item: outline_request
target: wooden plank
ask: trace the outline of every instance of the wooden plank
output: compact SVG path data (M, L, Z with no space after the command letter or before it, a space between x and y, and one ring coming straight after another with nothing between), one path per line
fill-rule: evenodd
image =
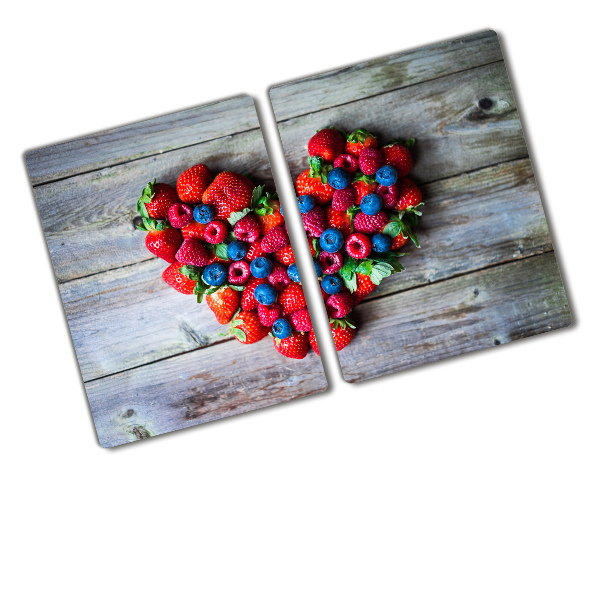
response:
M507 161L528 156L527 149L505 66L500 62L462 72L423 83L282 122L278 126L286 157L293 178L308 167L307 143L317 129L332 125L344 131L351 131L360 126L372 131L385 140L414 137L418 139L414 150L415 166L411 174L417 182L425 183ZM483 98L489 98L494 102L490 109L481 109L477 103Z
M359 99L404 87L467 69L502 60L502 55L497 34L491 30L472 35L431 45L367 62L278 85L271 88L270 95L277 121L320 110Z
M27 152L26 161L32 185L38 185L42 183L173 150L259 127L253 99L245 95L206 105L101 132Z
M272 341L268 338L252 345L245 345L233 340L85 384L100 443L105 448L234 415L323 391L328 387L320 359L312 352L303 360L288 359L274 350Z
M253 130L224 138L80 175L34 188L34 193L57 279L61 282L149 259L150 255L143 242L143 234L134 227L133 220L137 215L135 207L143 187L153 178L174 185L179 174L187 167L203 161L216 173L223 170L231 170L243 173L250 172L260 183L264 183L275 189L261 130Z
M219 335L228 331L227 327L218 324L213 314L205 303L198 305L194 296L179 294L160 278L168 263L156 258L139 264L72 281L59 287L84 382L228 339Z
M358 333L352 343L338 354L344 378L350 382L358 382L464 353L482 349L568 326L572 321L554 252L548 252L541 255L519 260L485 270L363 303L354 310L359 327Z

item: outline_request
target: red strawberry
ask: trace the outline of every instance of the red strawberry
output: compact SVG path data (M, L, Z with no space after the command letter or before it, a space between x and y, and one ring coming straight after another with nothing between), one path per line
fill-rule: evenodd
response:
M211 263L212 255L210 251L196 238L186 238L181 245L176 255L176 259L180 262L186 265L191 265L199 267L206 266Z
M375 175L375 174L383 164L383 157L380 151L374 148L364 148L359 155L359 166L361 171L366 175Z
M163 273L162 277L165 282L179 292L185 294L193 294L196 284L195 280L190 279L179 271L179 269L185 266L182 263L176 262L168 266Z
M206 300L207 304L214 314L217 320L221 324L226 324L230 321L234 314L240 306L240 292L234 290L228 286L224 285L214 292L210 294L206 294Z
M303 359L306 355L308 351L308 336L302 332L294 332L292 335L284 339L274 338L274 347L279 353L289 358L299 359Z
M360 205L362 198L366 195L375 192L379 184L375 181L371 181L370 178L363 178L352 182L351 184L354 189L356 193L356 199L355 204Z
M282 308L282 315L288 315L302 308L306 307L306 303L301 284L295 282L291 282L284 291L280 293L279 302Z
M212 177L210 170L205 164L199 164L191 167L182 173L177 180L177 193L182 202L193 204L201 202L203 194L210 184Z
M353 230L352 219L349 213L335 210L332 206L328 206L325 210L327 225L330 228L335 228L340 230L343 234L346 237L351 234Z
M260 224L257 218L254 214L247 214L236 223L234 227L234 234L237 240L247 242L251 244L257 241L260 236Z
M241 343L248 344L256 343L268 335L268 329L261 323L257 314L255 311L247 311L241 310L234 318L231 323L230 329L230 333L234 335Z
M358 157L363 148L378 148L378 143L374 135L363 129L359 129L347 135L345 148L347 152L356 157Z
M259 304L257 310L259 319L262 325L270 328L274 323L280 316L281 312L281 308L279 304L265 305Z
M406 244L410 238L407 236L405 237L401 231L397 236L392 239L392 243L391 250L398 250ZM380 233L384 233L383 232L385 225L381 228Z
M249 263L256 258L261 256L265 256L267 253L262 250L261 243L261 237L259 239L252 243L246 255L246 259Z
M312 237L320 237L326 227L326 222L324 210L320 206L316 206L306 213L301 214L302 219L305 231Z
M216 219L227 219L232 212L238 212L250 207L254 186L250 180L243 176L236 173L228 172L223 172L218 174L214 180L205 191L202 197L203 204L213 205L216 211Z
M330 319L330 326L335 345L337 351L341 350L349 344L355 336L356 332L355 326L349 321L345 319Z
M276 260L286 266L288 266L295 263L295 259L291 245L286 247L282 249L275 252L274 256Z
M410 207L414 207L421 203L422 199L422 193L413 181L407 178L403 178L398 181L397 186L398 184L399 196L398 201L395 208L400 211L405 210Z
M181 231L183 238L195 238L200 240L204 240L204 231L205 225L197 222L193 220L190 224L182 228Z
M396 170L399 178L405 177L409 173L413 166L413 160L409 149L404 145L400 143L392 143L380 149L384 159L384 165L392 165Z
M154 180L145 187L137 204L137 209L141 216L145 218L158 219L166 219L168 216L168 211L171 205L180 202L175 189L168 184L158 183Z
M337 293L330 296L325 303L329 316L335 318L340 319L346 316L351 310L353 306L353 299L349 291L343 291L338 293Z
M307 308L305 307L294 312L291 316L291 321L293 326L297 331L308 332L312 330L312 326L310 316Z
M358 304L361 300L370 294L377 286L372 281L369 276L360 273L356 273L357 285L357 289L352 293L353 301L354 305Z
M176 255L183 241L181 234L179 230L171 227L163 221L157 221L153 219L147 219L143 218L143 225L138 226L138 229L147 232L145 243L148 250L152 253L170 263L176 262Z
M284 219L279 209L280 203L277 199L269 198L259 210L262 212L265 211L264 215L258 213L257 217L260 224L260 231L262 235L267 234L273 228L284 224Z
M262 283L266 283L266 279L262 278L255 278L251 276L242 293L241 302L242 309L246 311L254 310L258 308L258 303L254 296L254 292L256 287Z
M320 356L317 343L315 333L314 335L314 330L309 331L309 341L310 345L314 351L317 355L318 356Z
M261 244L262 250L268 253L275 252L284 248L289 245L289 238L283 227L277 226L269 231L262 239Z
M332 128L320 129L309 141L308 146L308 152L310 156L318 156L329 162L333 162L337 156L343 152L344 148L344 139L338 131Z
M356 214L353 222L354 228L357 232L365 233L369 233L369 234L377 232L388 222L388 217L385 211L381 210L374 215L368 215L362 212Z
M300 174L296 180L296 187L297 195L309 195L314 197L317 202L322 205L328 203L332 198L334 190L328 183L323 183L320 177L310 177L310 169L307 169Z

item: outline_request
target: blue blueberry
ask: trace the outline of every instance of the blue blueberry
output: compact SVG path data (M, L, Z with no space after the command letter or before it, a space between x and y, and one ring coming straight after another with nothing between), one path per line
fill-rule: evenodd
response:
M288 276L292 281L296 282L300 282L300 277L297 266L295 263L288 267L287 272Z
M307 195L303 195L298 198L298 203L300 212L304 214L307 213L314 208L315 204L315 199L311 196Z
M243 259L245 257L249 247L247 243L239 240L236 240L229 243L227 247L227 252L228 258L234 261L238 261Z
M376 178L379 184L388 187L396 183L398 178L397 171L393 166L389 165L385 165L379 169L376 173Z
M274 287L267 283L262 283L255 288L254 295L255 298L259 304L267 305L267 306L275 303L277 299L277 293Z
M344 237L341 231L337 229L333 228L329 228L324 231L321 235L319 239L319 243L322 249L327 252L331 253L339 251L343 245L344 241Z
M265 257L257 257L251 262L250 267L251 272L254 277L259 278L266 278L271 274L273 267L272 261Z
M288 337L292 334L292 328L289 322L284 318L278 318L274 323L272 327L272 332L274 336L280 339L284 339Z
M203 277L206 283L211 286L219 286L223 284L227 281L228 270L223 264L219 263L212 263L206 267L203 273Z
M364 196L361 202L360 207L362 212L368 215L374 215L380 211L383 205L383 201L381 197L375 193L371 193Z
M341 278L337 275L333 274L330 274L323 277L321 283L323 290L329 294L335 294L341 291L343 287L343 283Z
M372 237L372 249L376 252L386 252L390 250L392 243L392 238L386 234L378 233Z
M322 274L322 268L320 264L319 264L317 260L313 259L313 262L315 269L317 277L320 277Z
M215 215L215 210L212 206L200 204L195 207L193 212L193 216L196 221L203 224L206 224L213 220Z
M340 167L338 167L333 169L328 173L327 178L329 185L335 189L344 189L350 184L352 177L351 173Z

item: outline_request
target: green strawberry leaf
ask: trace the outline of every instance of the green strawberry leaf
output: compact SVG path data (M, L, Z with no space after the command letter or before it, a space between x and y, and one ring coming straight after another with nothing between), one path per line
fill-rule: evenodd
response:
M351 216L352 220L361 210L360 206L354 205L355 206L351 206L347 211L347 213Z
M371 137L375 138L376 136L368 131L364 129L358 129L347 136L347 141L354 143L363 143L367 137Z
M203 269L201 268L189 265L185 265L179 268L179 272L181 273L189 279L195 281L199 282L203 271Z
M142 194L137 203L137 209L141 216L145 218L149 218L149 215L147 211L146 204L151 202L154 191L154 186L156 183L156 179L152 180L154 181L148 183L148 184L143 190Z
M214 250L217 257L221 259L226 260L228 259L227 248L227 244L225 243L220 243L215 246Z
M401 221L389 221L383 230L383 233L389 236L393 239L397 237L401 233L403 229L403 225Z
M258 206L259 201L263 195L264 186L258 186L253 189L253 190L251 198L250 208L253 209Z
M381 262L377 262L379 263L373 264L370 275L370 279L375 285L379 285L383 280L385 278L391 275L394 271L393 267L387 263Z
M240 291L240 292L245 290L245 286L241 286L239 285L227 284L229 285L227 286L236 291Z
M245 342L247 339L246 333L237 327L232 329L232 332L235 337L241 342Z
M350 280L354 274L359 264L357 259L349 257L343 265L339 273L342 278L345 279Z
M316 260L321 252L321 250L320 245L318 241L318 238L312 238L312 245L314 250L315 250L316 254L314 257Z
M416 143L416 139L414 138L409 138L404 142L404 146L409 149L410 149L414 147Z
M205 293L207 289L207 286L203 283L205 282L198 280L193 291L193 292L197 297L197 303L201 303Z
M352 272L349 278L344 276L342 279L346 287L351 293L355 292L358 288L356 273Z
M229 243L236 240L237 239L233 231L229 231L228 235L225 241L225 243Z
M356 273L359 273L365 275L370 275L373 264L373 260L362 260L356 269Z
M370 176L366 175L359 171L357 171L352 181L355 182L359 181L363 181L368 184L372 184L376 182L376 178L374 176Z
M205 295L210 295L214 293L219 290L221 286L210 286L205 293L207 294Z
M228 221L232 227L241 219L249 213L251 212L251 208L245 208L241 211L237 212L232 212L228 218Z

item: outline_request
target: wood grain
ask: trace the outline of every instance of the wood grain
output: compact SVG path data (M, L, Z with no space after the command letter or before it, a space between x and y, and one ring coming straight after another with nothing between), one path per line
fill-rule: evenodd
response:
M557 264L553 251L523 259L427 286L362 303L354 311L360 331L351 344L338 353L344 377L348 382L358 382L457 355L490 347L568 326L572 320Z
M143 242L143 234L134 227L133 220L136 216L136 203L144 186L153 179L174 185L179 174L188 167L203 161L216 173L225 169L250 174L259 181L274 189L272 174L261 131L253 130L228 137L80 175L34 188L34 193L57 279L62 282L146 260L150 255Z
M272 87L269 91L277 121L281 121L306 113L315 112L338 105L430 80L442 76L501 60L502 54L497 35L492 31L485 31L477 34L435 44L344 68L319 74Z
M259 127L253 99L247 95L205 105L113 129L27 152L26 161L31 183L35 185L89 171L192 145Z
M253 345L244 345L234 340L174 357L149 365L87 383L86 389L100 443L104 447L110 447L257 409L326 390L327 384L320 359L312 352L303 360L288 359L276 352L271 339L267 338Z
M413 152L415 166L411 174L418 183L425 183L478 169L498 163L528 156L514 98L504 63L500 62L464 71L410 87L393 91L281 122L278 126L287 161L293 178L308 167L307 142L317 129L332 125L348 133L360 126L374 132L384 140L413 137L418 140ZM488 109L481 109L478 103L481 98L490 98L494 104Z

